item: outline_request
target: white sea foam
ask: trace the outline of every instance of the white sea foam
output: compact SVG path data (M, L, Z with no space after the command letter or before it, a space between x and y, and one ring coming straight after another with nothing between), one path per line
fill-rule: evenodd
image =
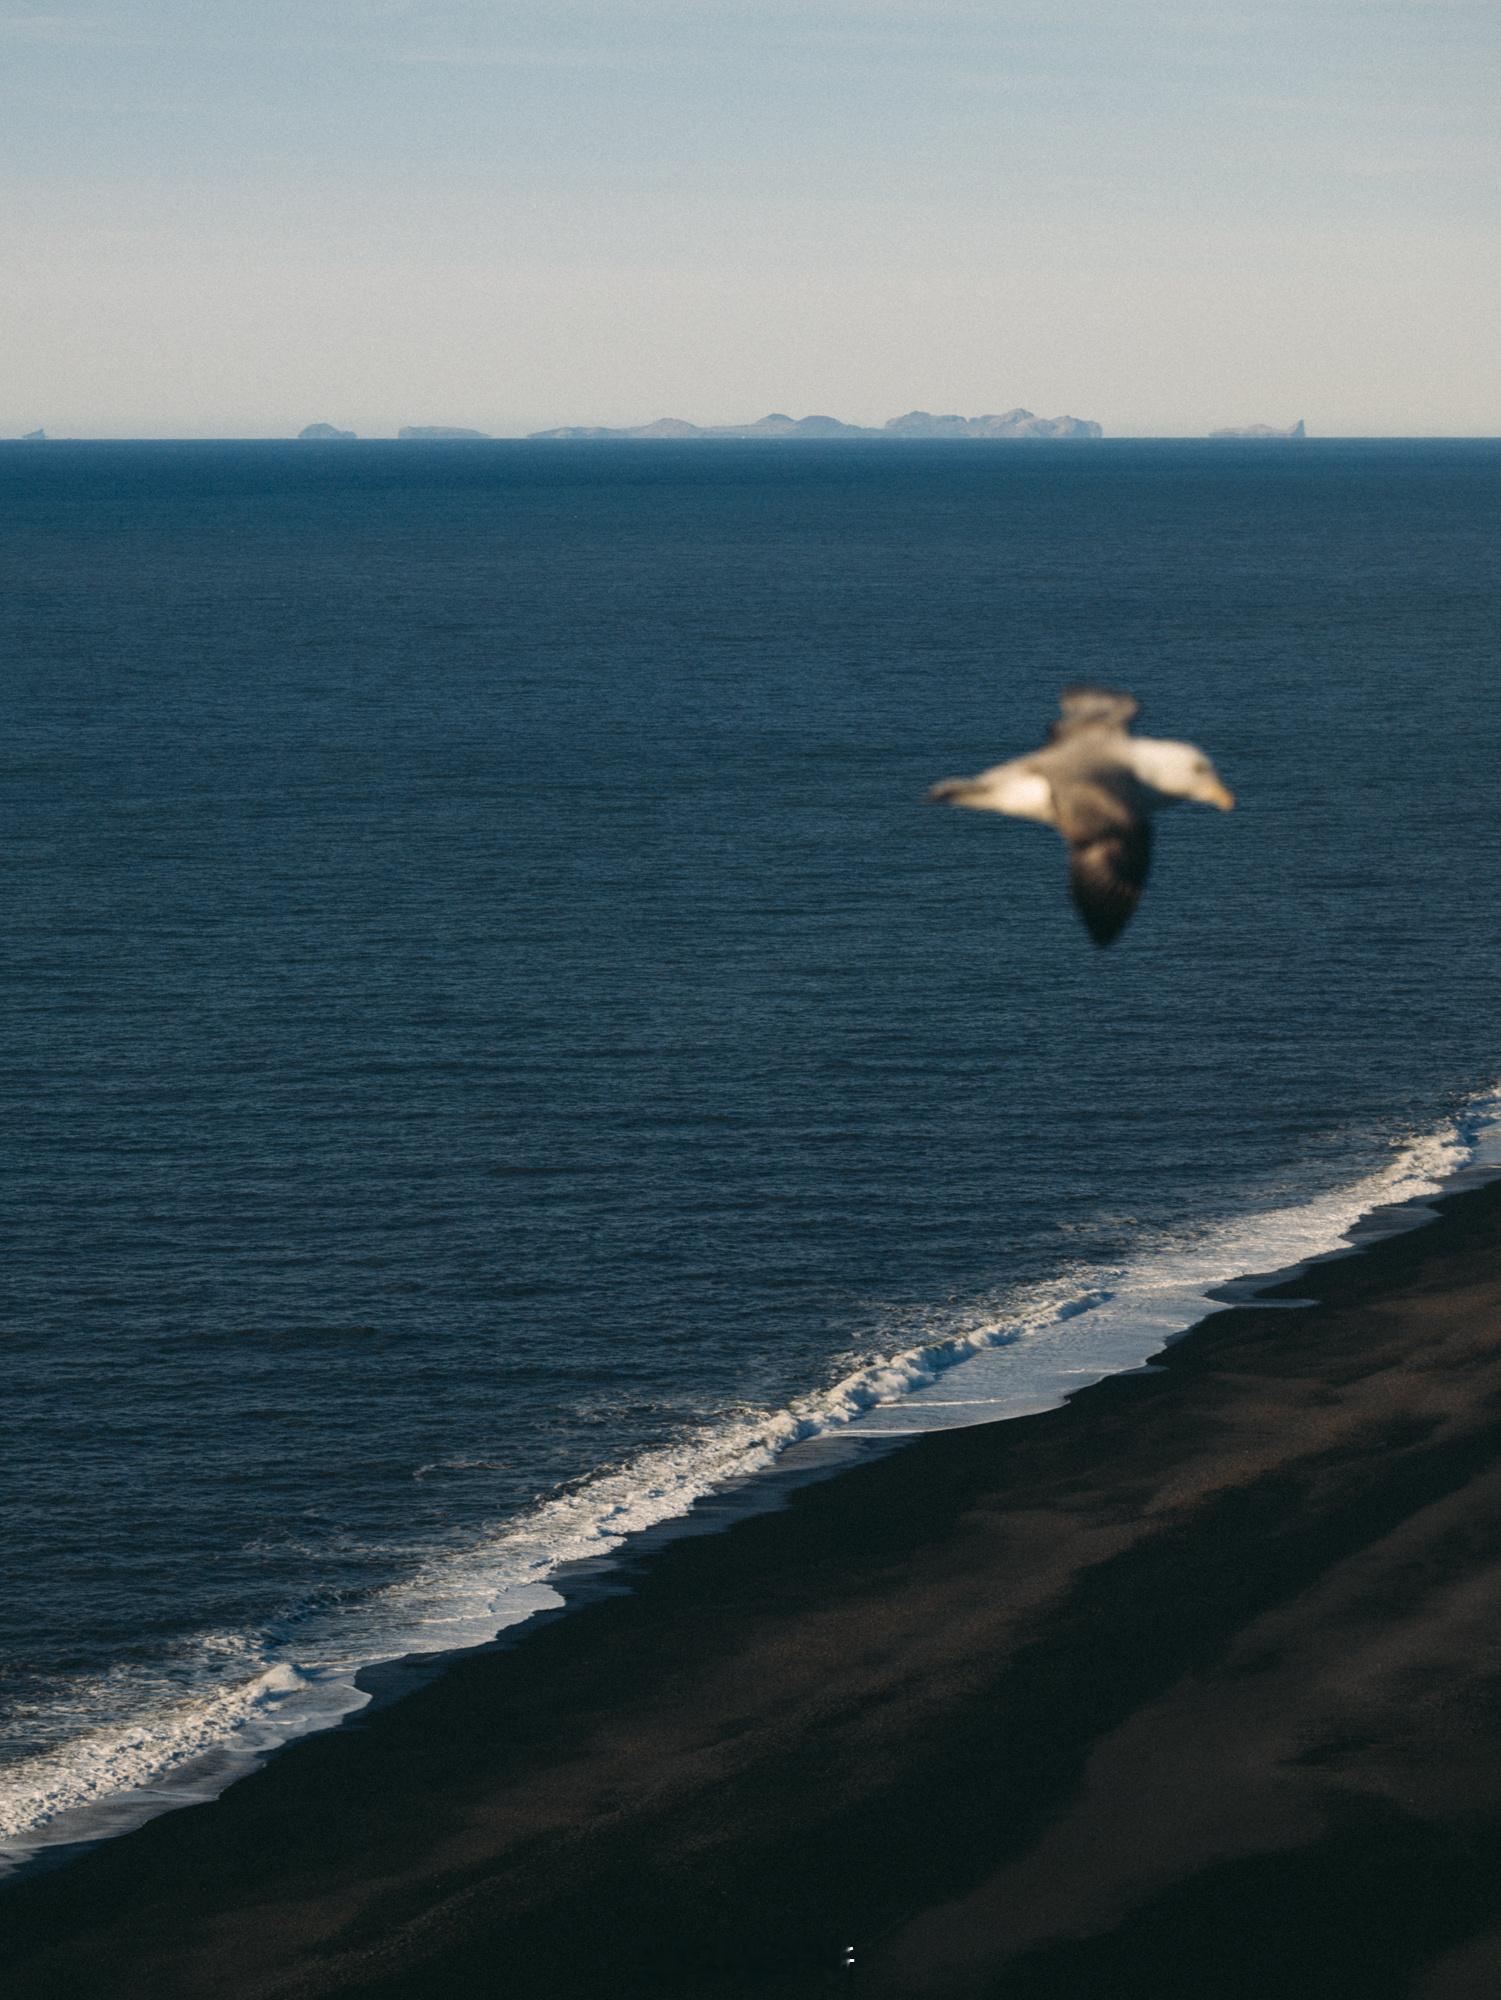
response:
M11 1767L0 1787L0 1870L43 1848L123 1830L177 1804L213 1795L280 1744L331 1723L366 1702L353 1677L377 1661L473 1646L563 1600L550 1581L565 1564L607 1556L632 1534L684 1516L698 1499L768 1469L793 1446L970 1424L1050 1407L1085 1383L1141 1364L1213 1306L1212 1292L1238 1277L1288 1268L1340 1248L1356 1224L1375 1211L1437 1194L1461 1169L1501 1170L1501 1089L1473 1098L1440 1129L1402 1141L1379 1168L1346 1185L1155 1242L1113 1269L1082 1263L1049 1282L928 1314L920 1337L779 1410L745 1409L548 1500L480 1546L435 1560L418 1573L297 1628L294 1653L229 1635L206 1635L200 1646L214 1678L207 1690L81 1735L62 1747Z

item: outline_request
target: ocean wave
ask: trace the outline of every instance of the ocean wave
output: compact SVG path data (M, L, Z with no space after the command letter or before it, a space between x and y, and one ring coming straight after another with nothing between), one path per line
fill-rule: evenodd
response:
M319 1685L319 1676L286 1660L261 1666L249 1679L153 1707L125 1722L87 1730L61 1747L20 1762L9 1771L0 1798L0 1842L13 1865L41 1846L126 1829L166 1808L216 1794L230 1778L274 1748L333 1721L366 1699L356 1690ZM73 1691L75 1704L86 1706L87 1686ZM226 1639L225 1651L247 1649Z
M610 1556L628 1537L686 1516L697 1501L768 1470L794 1446L825 1438L887 1435L990 1420L1051 1406L1087 1382L1139 1365L1216 1305L1214 1293L1239 1277L1280 1271L1341 1249L1357 1225L1375 1212L1433 1197L1467 1167L1501 1172L1500 1088L1475 1095L1435 1130L1393 1142L1389 1159L1357 1179L1314 1195L1263 1204L1235 1217L1157 1238L1114 1267L1079 1261L1048 1281L935 1311L912 1343L864 1360L838 1379L778 1409L741 1408L670 1444L651 1449L554 1495L469 1550L431 1559L414 1574L320 1614L281 1639L204 1634L200 1650L212 1684L11 1766L0 1785L0 1864L16 1865L43 1847L122 1830L174 1805L212 1795L281 1744L334 1722L367 1701L354 1676L379 1661L475 1646L563 1600L553 1581L566 1565ZM474 1468L480 1461L453 1459L422 1467L417 1477ZM87 1712L87 1689L75 1689L74 1704Z

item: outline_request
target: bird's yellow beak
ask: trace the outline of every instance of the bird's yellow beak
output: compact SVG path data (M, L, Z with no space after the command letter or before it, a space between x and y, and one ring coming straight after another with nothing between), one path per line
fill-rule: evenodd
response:
M1205 800L1219 809L1227 812L1233 809L1236 803L1234 795L1216 779L1203 795Z

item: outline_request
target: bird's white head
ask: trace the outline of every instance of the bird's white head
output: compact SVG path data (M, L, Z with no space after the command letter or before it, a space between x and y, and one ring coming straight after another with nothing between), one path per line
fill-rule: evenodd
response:
M1235 798L1218 775L1211 760L1198 746L1186 742L1132 737L1130 741L1132 766L1137 777L1153 790L1170 799L1183 799L1209 804L1226 811L1233 809Z

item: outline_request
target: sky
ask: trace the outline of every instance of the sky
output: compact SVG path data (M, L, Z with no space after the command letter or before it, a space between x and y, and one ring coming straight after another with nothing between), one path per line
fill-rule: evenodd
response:
M1024 407L1097 419L1110 435L1194 435L1222 425L1306 420L1312 435L1501 435L1501 0L1034 0L432 0L125 0L5 10L0 6L0 436L287 436L315 419L376 436L419 422L469 425L501 436L564 423L742 422L774 410L876 424L911 408L971 414Z

